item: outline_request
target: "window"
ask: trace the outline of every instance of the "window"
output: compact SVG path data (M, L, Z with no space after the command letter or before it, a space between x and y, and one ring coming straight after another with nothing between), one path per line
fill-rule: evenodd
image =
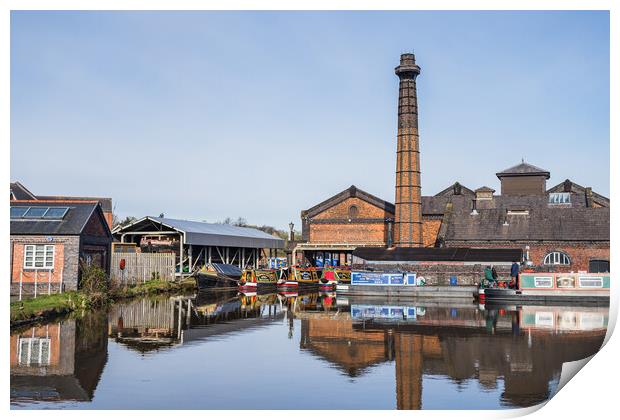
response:
M561 193L550 193L549 196L548 203L551 204L569 204L571 203L570 198L570 193L568 192L565 192Z
M351 205L349 208L349 218L357 218L359 211L358 207L354 205Z
M589 263L589 272L592 273L606 273L610 272L610 262L607 260L591 260Z
M31 269L54 269L54 245L26 245L24 251L24 268Z
M69 209L68 207L31 207L15 206L11 207L10 216L12 220L19 219L43 219L60 220L64 218Z
M544 258L543 265L570 265L570 258L566 253L562 252L555 251L547 254Z
M33 338L19 338L18 357L19 364L28 366L32 365L47 366L50 364L50 338L39 338L35 337Z

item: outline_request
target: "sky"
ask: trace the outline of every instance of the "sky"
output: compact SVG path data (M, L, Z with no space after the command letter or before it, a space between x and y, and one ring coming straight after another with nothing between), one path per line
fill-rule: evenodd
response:
M609 198L609 13L604 11L411 12L221 12L11 11L11 180L21 182L34 193L112 197L118 217L151 215L212 222L243 216L249 223L286 229L291 220L300 229L300 213L352 185L388 201L394 201L398 84L394 71L402 52L414 52L422 70L417 82L423 195L433 195L457 181L473 190L484 185L500 190L495 173L524 161L551 171L548 188L568 178Z

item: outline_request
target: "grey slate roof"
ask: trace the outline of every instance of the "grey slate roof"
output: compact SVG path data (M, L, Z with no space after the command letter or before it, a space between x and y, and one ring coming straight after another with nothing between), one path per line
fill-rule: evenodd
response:
M13 198L17 200L34 200L37 198L24 186L20 182L10 183L10 192Z
M519 164L499 172L495 174L499 178L506 176L521 176L542 175L546 176L546 179L549 179L550 173L543 169L525 162Z
M91 216L96 210L98 205L97 203L68 203L64 204L58 201L37 201L24 203L18 201L16 202L11 202L11 207L69 207L68 212L62 220L52 220L30 219L17 220L11 219L10 224L10 235L80 235Z
M60 201L66 201L64 200L73 201L98 201L101 205L102 211L107 212L112 212L112 199L105 197L87 197L59 196L37 196L37 200Z
M573 202L573 207L553 206L547 206L546 197L520 197L496 196L488 202L480 202L477 209L478 215L471 215L471 200L465 200L453 199L453 210L449 220L445 237L445 241L498 241L517 240L530 241L534 240L555 241L610 241L610 209L603 207L597 208L578 206ZM528 210L529 215L507 215L507 210ZM503 225L506 220L508 225Z
M155 217L148 216L113 232L119 234L126 232L134 231L135 227L146 220L150 220L181 232L185 233L185 243L189 245L210 246L242 247L247 248L284 248L284 240L254 228L242 227L225 224L209 223L176 219Z

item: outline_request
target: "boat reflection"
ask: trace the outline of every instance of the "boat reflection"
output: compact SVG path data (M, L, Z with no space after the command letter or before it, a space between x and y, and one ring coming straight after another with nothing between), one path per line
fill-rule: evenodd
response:
M486 309L473 305L462 304L458 306L431 305L428 301L386 304L340 301L336 311L303 311L295 315L302 319L300 347L329 362L351 377L363 375L373 365L394 361L398 409L423 409L423 377L446 377L458 386L467 381L475 380L484 388L492 390L502 387L501 402L507 406L525 407L540 403L551 397L557 384L563 363L588 357L598 351L603 342L608 322L608 307L592 307L576 308L529 306Z

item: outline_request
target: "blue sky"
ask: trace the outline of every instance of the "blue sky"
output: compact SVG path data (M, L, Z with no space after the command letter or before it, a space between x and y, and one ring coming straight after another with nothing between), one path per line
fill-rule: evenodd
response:
M96 195L112 197L119 217L155 215L211 222L241 216L250 222L285 228L290 220L300 227L299 212L353 185L391 202L394 198L398 78L393 73L402 52L414 51L422 72L418 80L422 181L423 195L433 195L457 180L473 190L485 184L499 191L497 172L524 160L551 171L550 187L568 178L609 197L609 16L607 12L162 12L11 12L11 180L19 180L36 194Z

